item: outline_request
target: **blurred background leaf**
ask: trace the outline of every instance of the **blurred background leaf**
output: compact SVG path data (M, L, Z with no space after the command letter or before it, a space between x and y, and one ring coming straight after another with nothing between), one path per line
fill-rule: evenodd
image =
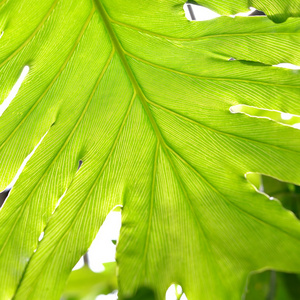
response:
M103 294L108 294L116 290L117 290L116 265L116 263L114 262L104 264L105 269L103 272L97 273L91 271L89 267L85 265L85 266L80 269L73 271L70 276L61 299L64 300L94 300L98 295Z
M127 297L119 300L156 300L154 292L149 288L145 287L141 287L143 288L138 289L137 293L133 296L131 297Z
M245 299L248 300L300 300L300 274L291 274L272 271L265 271L265 272L253 274L250 277ZM256 188L267 194L271 197L276 198L281 201L282 204L286 209L291 210L299 219L300 213L300 187L289 183L279 181L271 177L252 173L247 177Z

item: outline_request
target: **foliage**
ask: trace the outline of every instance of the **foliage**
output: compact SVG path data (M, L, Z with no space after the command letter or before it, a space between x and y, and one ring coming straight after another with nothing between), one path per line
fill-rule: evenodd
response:
M62 298L68 300L94 300L98 294L108 294L112 292L117 289L117 282L115 274L116 270L115 263L108 263L104 265L105 270L99 273L95 273L90 270L88 266L85 266L77 270L73 271L70 275L66 286Z
M271 271L267 271L259 274L253 274L250 278L249 286L247 287L246 300L266 299L267 300L297 300L300 296L300 278L298 274L287 274ZM284 206L294 212L299 219L300 213L300 187L283 182L278 181L273 178L265 176L260 177L260 183L256 186L263 189L265 193L280 200Z
M253 118L243 113L231 114L230 107L240 104L296 114L300 112L298 72L271 66L284 62L299 64L299 0L240 1L238 5L224 0L198 1L226 15L246 8L250 4L265 11L270 17L237 18L223 17L204 22L190 22L184 17L183 1L67 0L2 0L0 4L0 31L4 32L0 40L0 104L4 101L26 64L31 68L17 95L0 118L0 191L10 183L26 156L42 141L25 168L1 210L0 227L0 299L59 299L73 266L88 248L109 211L122 204L122 227L117 253L120 298L129 298L141 287L153 290L157 299L161 299L172 282L180 284L189 299L241 299L249 271L271 269L289 272L300 272L300 222L276 200L270 201L266 195L257 192L244 176L250 172L268 175L283 181L300 184L300 131L265 118ZM44 230L45 235L39 243L39 236ZM79 159L84 162L77 172Z

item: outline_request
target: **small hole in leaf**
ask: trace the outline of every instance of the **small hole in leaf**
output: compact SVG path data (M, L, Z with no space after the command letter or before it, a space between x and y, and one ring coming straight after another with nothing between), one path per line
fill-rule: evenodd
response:
M52 213L53 215L59 206L62 200L65 196L67 191L67 188L64 193L62 195L58 200L55 207L54 211Z
M193 8L191 4L186 4L186 6L188 13L186 14L188 19L192 20L196 20L195 14L194 13Z
M198 5L196 5L188 2L184 4L184 8L185 14L187 19L191 21L205 21L210 20L216 18L220 16L219 14L205 7Z
M95 300L117 300L121 298L118 298L118 292L116 289L115 291L109 294L105 295L101 295L97 296ZM146 300L148 299L144 299L142 300Z
M8 196L11 189L5 189L4 191L0 193L0 208L1 208Z
M205 21L214 19L220 17L221 15L214 11L206 7L192 3L188 2L184 4L184 8L185 14L187 19L191 21ZM244 17L264 15L264 13L260 11L255 9L254 7L250 7L250 10L245 12L240 12L234 15L227 15L230 17L234 18L237 16Z
M296 70L300 70L300 66L295 65L290 63L280 63L276 65L273 65L273 67L285 68L287 69Z
M292 114L286 113L281 113L281 119L284 120L289 120L294 116Z
M10 92L8 96L3 102L0 106L0 118L4 112L9 106L10 104L17 94L21 86L21 85L29 71L29 66L25 66L23 69L21 74L17 81Z
M234 17L238 16L243 17L255 16L260 15L262 15L258 13L262 13L263 16L264 14L264 13L259 11L255 8L250 6L249 11L241 12L237 13L234 15L229 15L234 18Z
M264 12L251 7L251 14L250 12L249 16L263 16L266 14Z
M176 300L178 299L183 300L187 300L186 296L183 292L183 291L182 287L178 284L172 284L168 289L166 293L166 297L164 297L168 300Z
M0 40L3 36L4 34L4 31L2 31L0 35Z
M81 160L79 160L77 171L79 171L80 167L81 168L83 161Z
M229 16L233 18L237 16L242 17L246 17L261 16L265 15L264 12L260 11L253 7L251 7L250 6L249 11L243 12L238 13L234 15L231 15Z
M38 241L40 242L44 237L44 232L42 232L39 237Z
M230 112L234 114L239 113L241 113L251 117L262 118L268 119L284 125L287 125L296 128L300 129L298 126L299 126L300 122L300 116L291 114L288 113L275 110L271 110L259 108L242 104L241 104L230 107Z
M43 140L47 134L49 130L42 136L42 137L38 143L34 148L30 154L25 158L17 172L15 176L8 186L6 188L4 191L7 191L7 189L10 193L10 191L13 187L18 179L23 170L30 159L32 157L34 153L40 145Z

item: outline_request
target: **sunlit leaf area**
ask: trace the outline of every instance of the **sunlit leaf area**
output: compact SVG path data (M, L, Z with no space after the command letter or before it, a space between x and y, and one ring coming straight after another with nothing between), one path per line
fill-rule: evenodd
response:
M300 14L300 0L245 0L153 1L97 0L0 0L0 192L0 300L118 300L300 300Z

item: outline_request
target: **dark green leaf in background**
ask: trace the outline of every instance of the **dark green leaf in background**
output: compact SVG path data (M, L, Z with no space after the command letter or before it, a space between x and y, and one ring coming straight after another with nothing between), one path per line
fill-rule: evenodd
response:
M300 276L297 274L290 274L271 271L264 271L266 272L251 275L246 294L246 300L295 300L300 299ZM300 187L289 183L279 181L273 178L265 176L257 176L256 178L252 177L251 182L256 185L257 188L260 188L271 197L279 199L286 208L294 212L299 219L300 211ZM253 179L259 179L254 182ZM284 254L288 256L289 252Z
M112 292L117 289L116 271L116 267L115 263L104 263L105 270L103 272L97 273L92 272L87 266L71 272L66 286L63 294L62 299L69 300L94 300L98 295L103 294L108 294Z

